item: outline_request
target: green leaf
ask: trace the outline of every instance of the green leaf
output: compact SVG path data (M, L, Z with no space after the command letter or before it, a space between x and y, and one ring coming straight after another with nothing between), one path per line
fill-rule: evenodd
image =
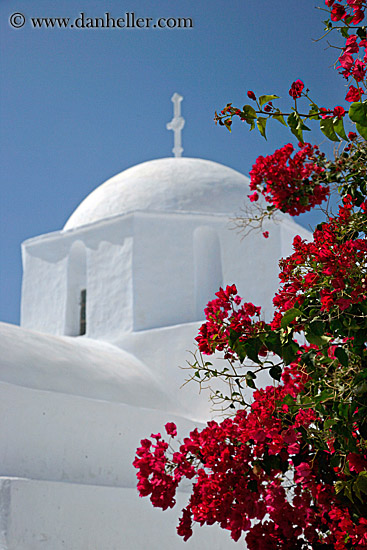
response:
M329 389L324 389L319 395L315 397L315 402L318 403L324 402L334 398L334 393L333 391Z
M311 102L310 107L309 115L311 115L309 118L312 120L318 120L320 119L319 112L319 108L316 104L312 103Z
M338 142L340 141L334 130L333 123L332 119L328 118L329 119L321 119L320 122L320 129L326 137L332 141L336 141Z
M340 32L343 37L344 38L348 38L349 34L348 33L348 27L342 27L340 30Z
M232 329L230 329L230 335L229 333L228 343L231 348L233 348L235 344L238 340L240 336L240 333Z
M294 361L295 361L299 347L296 343L292 341L288 345L284 345L282 348L282 357L286 365L288 365Z
M354 482L352 487L353 489L353 491L362 504L364 503L364 500L360 490L356 482Z
M291 128L291 131L294 136L303 144L304 142L303 133L301 129L295 128Z
M243 107L243 111L246 118L247 119L256 119L257 117L257 115L255 109L250 105L244 105Z
M311 129L306 126L298 113L299 112L292 112L288 117L287 121L291 129L305 130L310 131L310 130Z
M327 20L323 21L323 22L326 26L325 30L327 30L331 28L332 28L332 24L331 21Z
M288 124L291 129L293 129L297 128L298 124L299 124L300 118L299 114L295 112L293 112L288 116L287 120Z
M302 315L300 310L296 308L292 308L292 309L287 310L283 317L281 321L281 328L285 329L294 319Z
M311 131L311 129L307 126L305 125L303 121L301 121L300 126L301 130Z
M288 126L287 125L282 114L281 113L280 109L276 109L274 114L272 114L272 118L278 121L282 124L286 126Z
M259 97L259 103L261 107L265 104L274 99L278 99L279 97L280 96L272 95L263 95Z
M338 119L340 118L335 117L333 120L333 128L336 133L343 139L347 141L348 141L348 138L345 132L343 121L343 118Z
M302 130L307 128L308 129L307 127L303 128L303 124L301 119L298 113L294 112L288 116L287 121L293 135L302 143L304 143L303 135L303 131Z
M267 140L265 130L266 128L267 118L263 117L258 117L256 121L260 134Z
M256 375L250 371L246 373L245 378L248 387L249 387L253 389L256 389L256 386L254 382L254 379L256 379Z
M317 336L321 336L324 334L325 330L325 326L323 322L321 321L312 321L309 325L308 330L310 334Z
M306 338L310 344L313 344L322 347L327 344L330 340L332 338L323 335L321 336L314 334L310 332L306 332Z
M356 126L356 128L360 135L366 140L367 140L367 127L357 123Z
M265 338L264 343L268 350L271 351L280 356L282 347L281 345L280 336L278 332L271 331Z
M349 361L348 356L346 352L343 347L337 347L335 351L335 355L340 362L344 367L348 367Z
M358 486L359 490L365 494L367 494L367 471L362 471L364 472L360 472L356 481L355 484Z
M352 483L350 480L345 486L344 490L345 494L352 503L354 504L354 502L353 498L351 485Z
M367 105L366 103L358 102L353 102L350 107L349 110L349 116L352 121L357 123L365 127L367 126Z
M304 352L301 357L301 361L311 368L314 368L315 365L316 351L312 349L307 352Z
M360 39L364 40L365 38L366 40L366 28L364 25L363 27L359 27L356 33Z
M250 131L254 129L255 128L255 124L254 120L257 119L257 115L255 109L250 105L244 105L243 108L243 113L245 118L246 123L250 125Z
M343 418L347 420L349 419L350 415L350 405L347 403L340 403L338 406L338 414Z
M252 338L247 340L244 344L244 348L246 353L250 360L256 363L260 363L258 356L258 352L259 352L263 344L261 340L258 338Z
M329 419L324 422L324 429L328 429L333 426L334 426L337 421L336 419Z
M279 365L274 365L274 366L270 368L269 373L272 378L278 381L282 380L281 379L282 369Z
M350 15L346 17L345 16L344 22L349 26L352 22L354 18L354 15ZM348 27L343 27L342 31L344 29L346 29L347 33L348 33ZM346 34L346 36L347 38L348 34Z

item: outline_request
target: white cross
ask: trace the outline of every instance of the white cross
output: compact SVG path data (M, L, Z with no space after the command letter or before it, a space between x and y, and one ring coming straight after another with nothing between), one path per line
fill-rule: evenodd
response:
M181 137L181 132L184 126L185 122L184 118L181 115L181 106L180 104L183 99L183 97L177 93L174 93L171 99L174 105L174 115L172 120L165 126L169 130L173 130L174 134L174 147L172 151L175 157L181 157L183 151Z

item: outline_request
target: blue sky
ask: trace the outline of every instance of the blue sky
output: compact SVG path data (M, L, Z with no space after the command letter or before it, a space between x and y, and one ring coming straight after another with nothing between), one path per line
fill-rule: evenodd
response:
M1 93L0 270L0 320L19 324L21 276L20 243L28 238L61 229L75 208L94 188L113 175L139 162L172 155L173 135L165 129L172 116L171 94L176 91L183 95L182 111L186 121L183 133L184 156L198 157L218 161L247 174L258 155L268 154L293 139L276 121L269 129L267 142L239 123L234 125L232 134L213 124L213 113L230 101L240 106L247 102L246 90L254 90L257 94L276 93L284 98L278 104L286 106L290 83L300 77L311 90L312 97L323 106L345 105L344 83L332 67L337 53L324 42L312 42L323 34L322 13L314 7L324 3L307 0L272 2L264 0L177 0L163 1L130 0L126 2L114 0L2 0L0 5ZM82 11L86 17L102 17L107 12L116 19L132 11L138 17L166 18L191 17L194 28L151 29L33 29L30 23L30 17L79 17ZM13 13L23 13L26 19L24 27L17 29L11 27L8 20ZM307 215L299 221L305 226L316 221L317 216ZM323 137L315 131L314 142L321 144Z

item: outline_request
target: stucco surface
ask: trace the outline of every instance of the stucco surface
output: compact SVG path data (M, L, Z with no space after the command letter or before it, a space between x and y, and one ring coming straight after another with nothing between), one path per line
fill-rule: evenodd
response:
M226 550L233 549L244 550L245 546L243 541L236 543L230 538L230 533L215 526L206 527L194 526L194 536L186 542L175 533L180 511L187 501L187 494L177 494L177 504L174 509L165 511L154 509L147 499L139 499L136 489L108 487L10 478L0 478L0 501L2 505L2 516L0 526L0 550L197 550Z
M171 400L156 374L130 353L107 343L84 338L61 337L45 334L0 322L0 381L29 388L127 404L135 406L157 408L172 412L181 408L176 398Z
M145 162L130 168L116 175L95 189L77 208L64 226L64 231L114 216L140 210L166 211L209 212L234 214L234 209L239 208L250 191L248 178L236 171L221 164L211 161L193 158L164 158Z

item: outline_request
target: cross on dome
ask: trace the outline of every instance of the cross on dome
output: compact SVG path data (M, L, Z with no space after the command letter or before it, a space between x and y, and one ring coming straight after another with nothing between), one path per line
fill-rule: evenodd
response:
M174 147L172 151L175 157L181 157L183 152L181 136L181 132L184 126L185 122L184 118L181 115L181 101L183 100L183 96L179 95L178 93L174 93L171 99L174 105L174 115L172 119L165 127L169 130L173 130L174 134Z

